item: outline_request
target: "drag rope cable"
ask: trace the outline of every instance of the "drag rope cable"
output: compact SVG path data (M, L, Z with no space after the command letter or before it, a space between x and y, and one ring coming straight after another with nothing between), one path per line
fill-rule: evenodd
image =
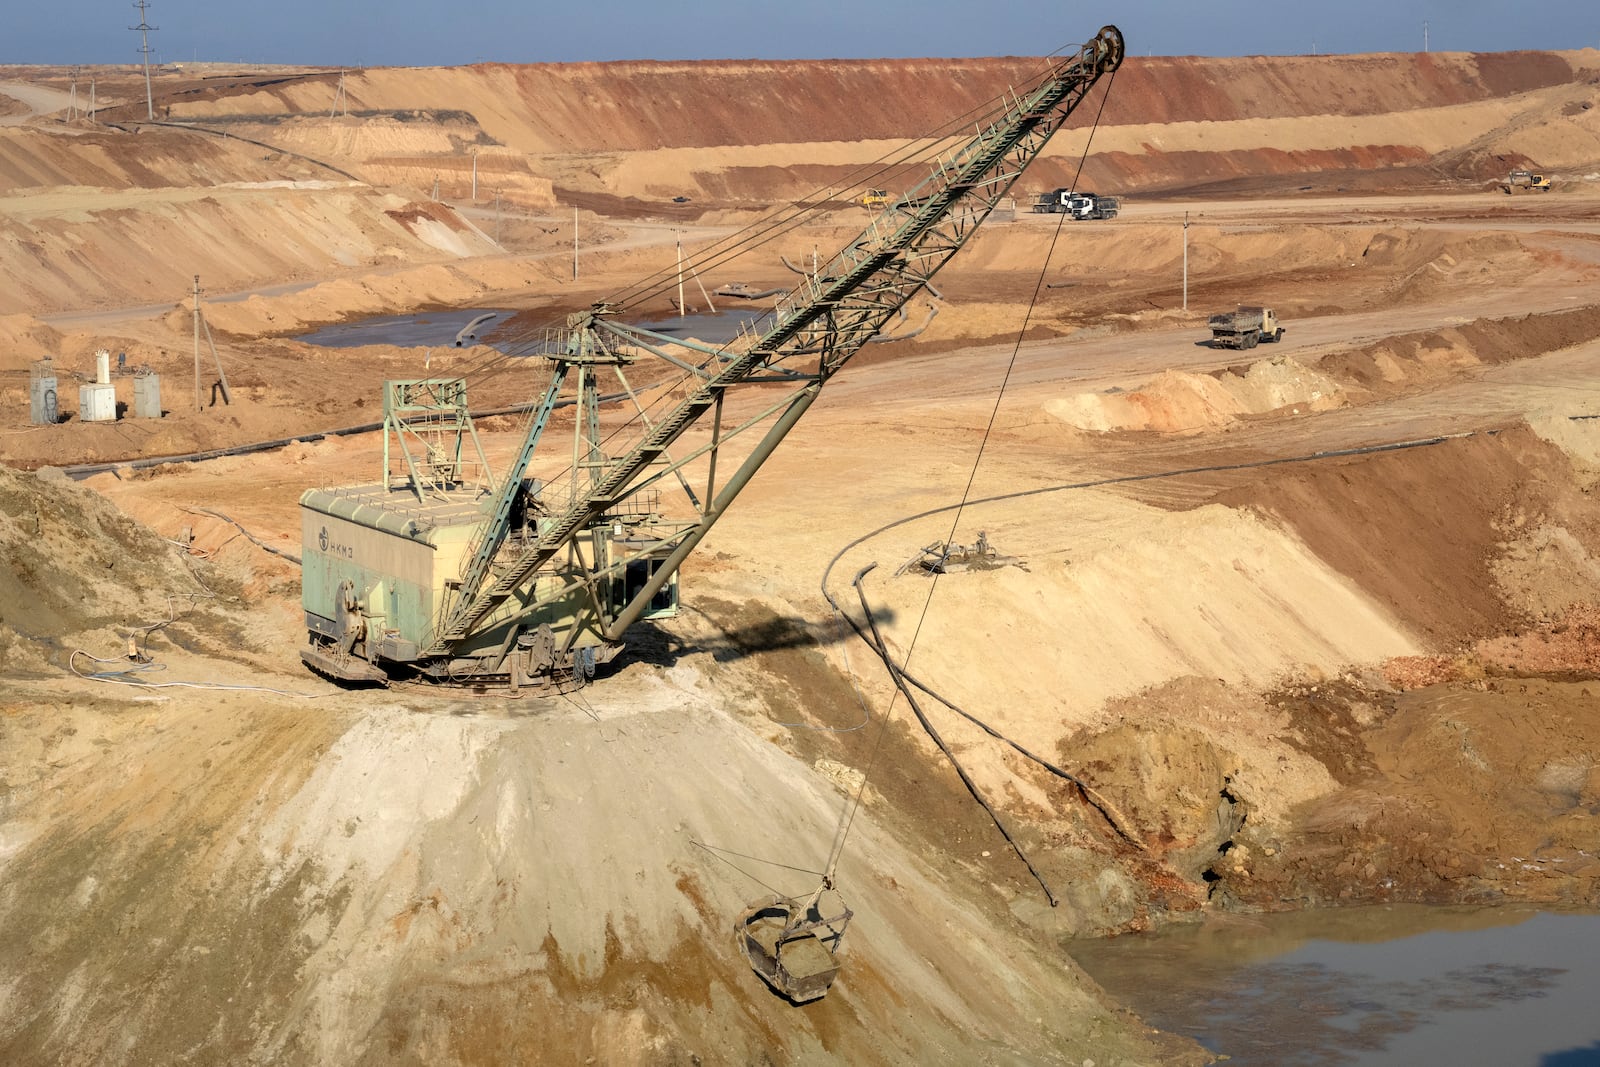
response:
M999 814L984 796L921 708L883 639L869 604L862 584L865 576L877 564L870 564L857 573L853 585L859 596L863 614L872 635L872 646L876 650L897 690L929 736L943 753L972 796L989 815L1000 833L1040 886L1052 907L1059 906L1059 899L1018 842L1014 838ZM830 860L829 869L831 874L836 857ZM849 824L844 828L847 836Z
M921 691L951 711L967 720L992 737L1006 744L1021 755L1037 764L1052 774L1069 782L1077 788L1083 800L1097 811L1119 837L1140 851L1148 851L1147 846L1133 835L1125 826L1130 822L1123 816L1119 816L1110 802L1080 778L1029 750L947 699L905 671L899 671L905 682ZM885 649L880 651L880 656L888 655ZM856 625L854 619L850 619L852 626Z
M953 539L973 488L1008 385L1015 368L1031 317L1043 291L1050 264L1067 216L1062 212L1041 265L1010 356L959 503L955 507L947 543ZM866 788L867 780L876 759L894 707L893 699L884 717L882 729L863 774L863 781L852 801L837 833L829 864L830 872L841 854ZM936 592L939 576L935 573L903 658L904 665L909 665ZM1108 81L1076 168L1074 188L1083 170L1115 78L1114 70ZM1039 881L1052 905L1056 907L1057 899L1009 835L982 797L973 788L973 793L991 814L1004 835ZM879 639L874 649L884 661L896 683L897 694L905 696L911 702L910 694L899 680L900 666L892 665L887 648ZM919 720L940 747L944 746L923 713L913 702L913 708ZM871 566L856 575L855 584L865 606L866 600L859 584ZM825 572L822 591L830 603L834 603L827 589ZM876 625L869 615L868 620L876 633ZM958 771L966 781L966 774L957 766Z
M271 545L254 535L241 524L224 513L209 508L197 507L183 507L179 509L192 514L201 514L216 518L234 526L249 541L265 551L288 560L297 565L301 565L302 561L300 557Z
M1130 820L1118 813L1110 801L1079 777L1038 755L954 703L911 674L902 669L897 672L908 684L926 694L937 702L1054 775L1068 781L1077 788L1083 801L1096 810L1119 837L1140 851L1148 851L1147 846L1129 831ZM824 591L830 604L865 645L882 659L890 655L855 618L847 613Z
M898 673L912 686L927 694L933 699L1052 773L1077 787L1083 800L1097 811L1119 837L1141 851L1147 851L1147 846L1126 828L1130 821L1118 813L1112 803L1077 776L1035 754L957 705L902 669ZM839 604L825 587L822 592L831 607L855 633L862 642L882 660L888 651L879 647L869 632ZM843 555L859 544L883 531L876 531L852 543L839 553L829 565L829 572ZM888 529L910 520L897 520ZM979 504L990 502L981 500L970 503ZM958 505L949 505L945 510L952 509ZM810 727L819 730L827 728Z

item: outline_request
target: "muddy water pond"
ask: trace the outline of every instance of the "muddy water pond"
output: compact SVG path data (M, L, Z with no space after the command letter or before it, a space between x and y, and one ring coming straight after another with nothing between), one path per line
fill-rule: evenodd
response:
M713 313L693 313L683 316L674 316L638 323L644 328L674 337L693 338L709 344L720 345L734 339L744 323L756 324L767 313L767 309L737 307Z
M514 313L495 309L463 309L390 316L380 316L327 327L299 336L295 340L330 348L346 348L370 345L391 345L403 347L454 347L457 335L476 320L489 316L473 331L478 339L485 338L496 326ZM476 339L468 339L467 344L477 343Z
M1504 908L1446 908L1399 905L1267 916L1217 917L1198 927L1068 944L1068 953L1113 996L1156 1027L1193 1038L1235 1067L1307 1065L1326 1067L1429 1064L1561 1067L1600 1067L1600 916Z
M515 325L508 325L516 312L493 309L468 309L438 311L406 315L379 316L327 327L296 337L295 340L330 348L343 348L377 345L447 348L454 347L457 336L466 327L474 326L467 344L485 344L515 354L525 340ZM737 307L723 311L666 317L638 323L645 328L674 337L694 338L709 344L719 345L735 339L741 326L765 316L767 309Z

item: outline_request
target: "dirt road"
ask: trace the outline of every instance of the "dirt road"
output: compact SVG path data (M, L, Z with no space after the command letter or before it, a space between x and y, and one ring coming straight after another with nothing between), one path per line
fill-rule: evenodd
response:
M23 104L27 110L17 114L0 115L0 126L16 126L23 125L36 116L66 109L73 101L72 94L40 85L24 82L7 81L0 83L0 93ZM83 103L87 109L87 99Z

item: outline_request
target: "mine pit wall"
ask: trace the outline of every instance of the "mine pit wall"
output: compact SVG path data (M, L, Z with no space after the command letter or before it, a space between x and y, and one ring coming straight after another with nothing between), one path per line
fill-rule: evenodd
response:
M437 107L436 95L500 104L492 113L481 105L466 107L495 139L529 152L634 152L666 147L719 147L752 144L902 139L939 128L964 109L996 98L1040 72L1037 58L848 61L625 63L469 67L416 71L387 69L364 72L351 91L371 107ZM1574 78L1573 61L1564 53L1514 53L1242 58L1129 57L1120 71L1101 120L1103 126L1385 114L1489 100L1569 82Z
M1520 629L1578 602L1600 603L1600 582L1575 568L1561 602L1552 601L1536 573L1510 574L1501 561L1519 554L1519 544L1554 526L1570 532L1578 562L1600 557L1600 516L1582 487L1572 459L1523 425L1425 447L1304 465L1222 493L1217 502L1258 511L1286 524L1323 560L1356 583L1435 652L1447 652L1473 640Z
M1573 813L1600 801L1600 774L1591 775L1600 744L1592 691L1600 660L1600 514L1586 489L1597 473L1581 448L1568 452L1521 424L1431 446L1311 463L1256 476L1218 494L1215 502L1256 513L1287 530L1435 654L1340 671L1292 673L1264 699L1208 677L1180 678L1109 706L1112 729L1062 741L1063 759L1080 763L1177 870L1206 882L1205 895L1251 906L1395 901L1464 902L1511 898L1582 905L1600 900L1600 865L1584 859L1587 835ZM1239 729L1251 721L1269 728L1252 742ZM1178 798L1158 812L1147 807L1155 795ZM1552 800L1570 779L1569 799ZM1573 432L1552 424L1552 438Z
M135 136L115 131L83 132L67 138L25 127L0 131L0 195L70 186L110 189L182 187L204 187L228 181L265 181L284 178L282 168L263 161L261 150L198 135L172 135L158 130Z
M384 150L354 147L349 118L317 120L331 109L334 84L321 77L285 81L264 89L222 90L173 104L174 118L324 122L328 149L351 151L376 167L385 154L407 162L383 175L398 179L406 168L428 169L418 155L452 166L468 158L465 148L424 143L472 136L459 116L475 118L483 146L498 145L533 159L535 172L561 186L586 177L613 193L667 199L683 192L731 201L797 197L879 157L883 149L943 127L951 118L1035 78L1040 59L1012 58L761 62L739 61L582 63L367 70L344 79L349 111L386 126ZM1173 189L1245 176L1359 172L1416 166L1504 127L1522 96L1570 89L1587 100L1592 63L1587 52L1507 52L1215 58L1130 56L1116 76L1082 181L1127 192ZM1041 186L1071 183L1086 139L1083 128L1062 132L1028 177ZM1539 148L1600 159L1600 132L1581 110L1524 150ZM1491 152L1453 165L1484 181L1504 168ZM650 158L651 178L622 180L621 171L633 157ZM744 149L767 145L759 157Z
M493 250L485 240L396 225L395 205L326 183L347 183L346 172L419 204L438 183L443 197L468 197L476 153L480 204L498 193L522 211L588 202L598 210L694 217L714 206L759 205L809 194L962 111L1025 81L1039 61L1012 59L574 64L367 71L344 79L351 115L328 118L336 83L321 75L278 79L270 86L207 90L174 99L170 120L242 132L260 145L166 127L132 126L62 137L27 128L0 131L2 254L0 312L44 312L96 302L133 304L173 299L198 272L213 291L242 288L315 272L433 261ZM1407 175L1445 159L1452 173L1504 166L1496 147L1600 160L1600 113L1585 52L1481 55L1130 59L1117 76L1082 181L1127 192L1171 190L1289 175ZM1081 127L1059 135L1018 192L1072 182L1089 134ZM88 214L66 186L107 190ZM1547 116L1534 131L1515 128L1516 116L1532 108ZM317 235L309 248L280 239L311 228ZM171 269L151 272L148 250L156 247ZM246 187L298 182L296 195ZM921 177L908 167L900 186Z

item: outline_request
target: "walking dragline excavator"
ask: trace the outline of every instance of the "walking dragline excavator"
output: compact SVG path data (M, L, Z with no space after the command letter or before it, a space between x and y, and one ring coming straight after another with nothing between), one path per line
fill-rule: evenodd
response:
M884 328L964 244L1102 76L1116 70L1124 55L1121 33L1109 25L1074 54L1055 60L1032 88L1009 94L967 143L937 158L928 176L873 218L865 230L725 346L686 341L618 321L618 304L598 304L532 343L531 353L550 362L550 377L509 468L493 479L467 408L462 378L385 382L383 477L377 484L308 490L302 497L303 606L310 639L301 657L312 669L341 681L382 683L399 676L457 684L518 686L589 677L622 649L625 633L638 621L677 613L677 570L838 371ZM684 376L675 386L634 390L627 369L649 354ZM539 448L557 410L571 410L572 444Z

